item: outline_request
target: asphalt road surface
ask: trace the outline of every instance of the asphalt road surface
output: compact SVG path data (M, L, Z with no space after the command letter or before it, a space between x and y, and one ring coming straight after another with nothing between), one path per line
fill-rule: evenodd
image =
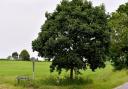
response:
M128 82L115 88L113 89L128 89Z

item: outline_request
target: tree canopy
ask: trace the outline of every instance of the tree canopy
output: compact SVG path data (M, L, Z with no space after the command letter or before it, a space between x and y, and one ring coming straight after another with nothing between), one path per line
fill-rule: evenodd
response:
M117 11L119 13L126 13L128 16L128 1L127 3L120 5Z
M105 67L105 63L104 65L106 54L108 53L108 49L110 40L109 33L110 29L108 27L107 21L108 15L106 15L104 5L93 7L91 2L89 2L85 0L71 0L73 1L66 0L62 0L61 4L58 5L53 13L48 13L47 11L45 15L47 19L41 28L41 32L38 34L38 38L36 39L32 42L32 46L33 50L38 52L39 56L47 58L52 61L52 63L50 67L52 73L55 70L57 70L59 74L61 73L62 69L70 70L70 77L72 80L73 76L73 71L75 71L75 73L79 73L80 68L81 69L86 69L88 65L93 71L97 68L104 67Z
M29 61L30 60L30 56L27 50L23 49L25 50L22 50L19 56L20 59L25 61Z
M116 69L128 68L128 14L126 9L128 9L128 3L122 5L120 5L117 11L112 14L111 19L110 17L108 24L109 22L109 26L112 28L111 37L111 45L110 50L111 48L112 61L115 68Z
M14 59L18 59L18 55L19 56L17 52L13 52L12 55L12 56Z

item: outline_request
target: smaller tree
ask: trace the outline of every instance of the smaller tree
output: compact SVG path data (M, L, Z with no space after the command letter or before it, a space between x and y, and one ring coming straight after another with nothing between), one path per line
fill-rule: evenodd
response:
M19 56L17 52L13 52L12 55L13 60L14 59L18 59L18 55Z
M19 56L21 60L28 61L30 60L30 56L27 50L23 49L25 50L22 50Z
M10 60L11 60L12 56L8 56L7 59Z

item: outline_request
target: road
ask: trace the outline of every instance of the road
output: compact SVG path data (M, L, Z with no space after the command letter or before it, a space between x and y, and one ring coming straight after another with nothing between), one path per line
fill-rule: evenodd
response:
M115 88L113 89L128 89L128 82Z

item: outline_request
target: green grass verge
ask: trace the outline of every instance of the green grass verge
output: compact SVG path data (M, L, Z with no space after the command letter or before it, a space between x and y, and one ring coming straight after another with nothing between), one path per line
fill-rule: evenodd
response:
M123 83L128 81L128 72L127 70L117 71L113 71L113 67L108 63L106 67L107 68L102 69L98 69L94 72L93 72L89 69L88 69L85 71L81 71L82 73L82 75L79 75L78 78L71 81L67 78L66 77L70 74L67 72L63 71L61 75L61 80L59 84L55 81L57 81L57 72L53 73L51 73L49 72L49 68L50 62L36 62L35 75L35 80L33 81L23 81L19 84L17 84L16 77L20 75L26 75L32 77L32 64L31 62L19 61L0 61L0 89L111 89Z

